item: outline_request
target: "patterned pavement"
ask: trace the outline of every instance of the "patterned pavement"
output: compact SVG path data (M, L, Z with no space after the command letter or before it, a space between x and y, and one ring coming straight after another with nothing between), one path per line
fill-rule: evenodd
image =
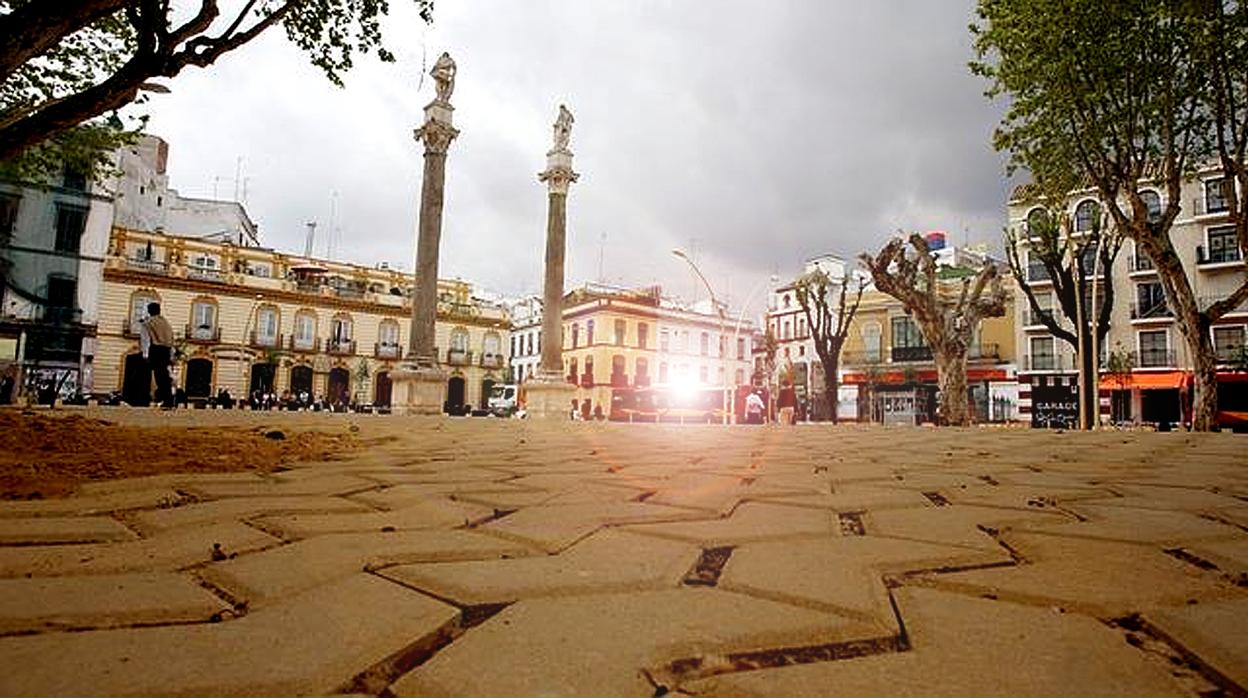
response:
M67 500L0 503L0 695L160 694L474 696L770 696L894 693L908 695L1243 695L1248 687L1248 443L1243 436L1108 432L1085 434L1006 429L695 427L310 415L263 416L267 423L305 429L332 419L352 419L372 446L343 460L302 464L279 473L169 475L88 484ZM160 423L247 422L243 414L204 413L164 418Z

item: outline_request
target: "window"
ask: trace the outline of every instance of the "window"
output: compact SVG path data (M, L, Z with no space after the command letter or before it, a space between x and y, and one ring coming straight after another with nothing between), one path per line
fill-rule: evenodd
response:
M87 178L85 173L79 170L67 167L64 171L62 181L64 188L76 191L86 191L87 187Z
M1031 237L1039 237L1053 234L1051 218L1045 209L1038 208L1032 210L1027 217L1027 223L1028 235Z
M591 319L586 322L586 346L592 346L594 342L594 332L595 324L594 320Z
M1205 213L1215 213L1227 211L1229 207L1229 199L1234 186L1233 181L1229 176L1217 179L1207 180L1203 183L1205 187Z
M798 338L804 338L807 336L806 323L805 319L799 318L798 321Z
M256 329L256 343L263 346L274 346L277 342L277 337L279 325L279 315L277 309L270 307L263 307L257 312Z
M249 263L247 267L247 273L250 275L263 278L270 278L272 274L271 268L268 264L260 263Z
M302 311L296 314L294 332L294 344L296 348L303 349L310 349L314 347L315 343L315 333L316 317L312 312Z
M1076 232L1092 232L1095 228L1099 227L1100 207L1095 201L1088 200L1082 202L1076 207L1075 216L1075 228Z
M670 351L670 337L668 329L662 329L660 332L660 351L665 353Z
M646 359L640 357L635 360L635 377L634 381L635 385L642 386L649 384L648 367L648 363Z
M790 295L786 293L783 297L783 307L786 309L790 307L791 303Z
M20 202L20 197L13 195L0 193L0 245L8 244L11 238Z
M626 320L618 319L613 322L614 336L614 344L618 346L623 346L625 342L626 328Z
M450 351L465 353L468 351L469 339L469 335L468 331L462 328L457 328L451 332L450 341Z
M216 257L203 254L197 254L191 257L190 266L196 268L206 270L215 270L218 266L218 261Z
M584 368L584 374L585 382L592 383L594 378L594 367L593 356L591 355L585 357Z
M1054 338L1049 336L1046 337L1030 337L1030 370L1053 370L1057 368L1057 362L1055 353Z
M534 352L534 337L537 332L530 332L527 336L525 340L526 346L526 354L531 356Z
M922 347L926 346L924 339L915 322L910 317L897 317L892 319L892 346L897 347Z
M572 358L569 363L569 371L568 378L570 382L576 382L578 377L577 373L578 365L578 361L576 358Z
M1140 191L1140 196L1147 209L1147 221L1154 224L1160 220L1162 211L1160 195L1156 192L1151 190Z
M702 332L700 338L700 353L703 357L709 355L709 350L710 340L709 333L705 332Z
M398 354L400 328L397 322L387 321L379 324L379 345L380 353L385 356L397 356Z
M699 382L704 384L708 382L708 368L705 366L699 366Z
M497 333L488 332L483 339L483 353L487 356L496 356L500 354L501 344L501 339Z
M689 336L687 330L681 330L678 337L677 352L682 354L688 352L689 342L688 343Z
M1137 305L1136 312L1132 317L1139 318L1162 317L1169 315L1162 286L1162 284L1155 282L1137 284Z
M76 280L71 277L53 274L47 277L47 304L49 308L64 309L73 309L76 305Z
M1213 347L1219 363L1231 363L1237 360L1244 346L1245 328L1242 324L1235 326L1221 326L1213 328Z
M804 345L799 345L798 349L798 353L799 357L804 357L805 355L805 345L803 344Z
M1174 361L1170 359L1168 349L1168 336L1165 330L1149 331L1140 332L1138 336L1140 352L1138 365L1142 367L1155 367L1170 366Z
M791 322L787 319L783 322L782 329L781 339L786 340L790 339L791 335Z
M1029 281L1045 281L1050 279L1050 275L1048 270L1041 258L1037 255L1029 255L1028 260L1027 277Z
M668 382L668 364L662 361L659 365L659 370L658 381L662 384Z
M574 349L578 348L579 344L579 325L574 323L572 326L571 336L572 342L572 348Z
M191 331L193 337L197 339L212 339L214 335L217 308L215 303L204 300L194 302L192 306Z
M145 293L132 295L129 329L130 334L139 335L141 323L148 318L147 308L147 304L159 302L159 298Z
M718 336L718 352L717 356L721 358L725 357L727 352L727 337L722 334Z
M1081 269L1085 277L1091 277L1095 271L1099 271L1100 275L1104 275L1104 268L1097 270L1097 248L1092 244L1083 245L1079 253Z
M85 228L88 209L80 206L61 204L56 204L56 230L55 251L75 254L79 251L81 239Z
M873 322L863 326L861 332L864 344L865 361L880 361L881 357L881 328L879 324Z
M512 335L510 343L510 356L513 358L517 356L517 342L519 337Z
M614 355L612 358L611 385L615 387L623 387L628 385L626 372L625 357L621 355Z
M745 360L745 338L737 338L737 360Z
M639 323L637 327L638 347L643 350L648 348L648 324L644 323Z
M740 385L744 384L744 380L745 376L743 369L737 369L735 373L735 384Z
M1236 262L1241 259L1241 253L1234 226L1221 227L1209 229L1207 234L1208 240L1208 251L1207 258L1199 261L1207 263Z

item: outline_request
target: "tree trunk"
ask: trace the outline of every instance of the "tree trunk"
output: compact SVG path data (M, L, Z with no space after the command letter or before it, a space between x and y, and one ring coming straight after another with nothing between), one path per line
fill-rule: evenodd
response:
M1079 390L1083 392L1086 400L1087 409L1086 414L1081 414L1079 428L1083 430L1090 430L1094 424L1098 424L1099 412L1099 389L1092 378L1094 368L1091 347L1091 333L1087 332L1088 336L1084 338L1086 350L1079 357L1083 367L1081 375L1088 377L1079 384Z
M824 377L825 391L830 411L830 421L834 424L839 424L839 419L838 415L839 407L839 380L838 376L839 366L839 356L823 363L824 365Z
M938 374L938 383L940 391L940 406L941 418L938 424L950 426L970 426L970 417L967 378L967 353L964 348L961 352L946 350L933 352Z
M1216 354L1212 345L1209 324L1201 313L1179 311L1175 313L1179 328L1187 344L1193 367L1194 389L1192 405L1191 425L1192 431L1211 431L1216 427L1217 396Z

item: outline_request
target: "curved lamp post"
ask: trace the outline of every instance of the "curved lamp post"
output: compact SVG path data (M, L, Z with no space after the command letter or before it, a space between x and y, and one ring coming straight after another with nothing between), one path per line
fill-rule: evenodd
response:
M673 255L685 261L690 267L708 291L712 305L716 310L719 317L719 343L721 347L720 356L720 362L724 377L721 389L721 407L723 411L723 424L729 424L728 381L728 371L725 356L727 350L725 332L725 315L722 307L716 298L713 290L705 277L692 260L681 249L673 248L671 251Z

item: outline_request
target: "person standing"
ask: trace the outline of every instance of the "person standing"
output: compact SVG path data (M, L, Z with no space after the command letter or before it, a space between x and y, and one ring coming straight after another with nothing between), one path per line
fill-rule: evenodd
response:
M148 303L147 310L149 317L141 324L140 346L156 381L156 399L160 402L163 409L171 409L175 406L170 369L172 360L174 338L171 326L161 314L161 307L159 303Z
M783 382L779 392L777 404L779 408L779 424L783 426L789 426L794 424L794 414L797 403L796 390L792 383L787 380Z

